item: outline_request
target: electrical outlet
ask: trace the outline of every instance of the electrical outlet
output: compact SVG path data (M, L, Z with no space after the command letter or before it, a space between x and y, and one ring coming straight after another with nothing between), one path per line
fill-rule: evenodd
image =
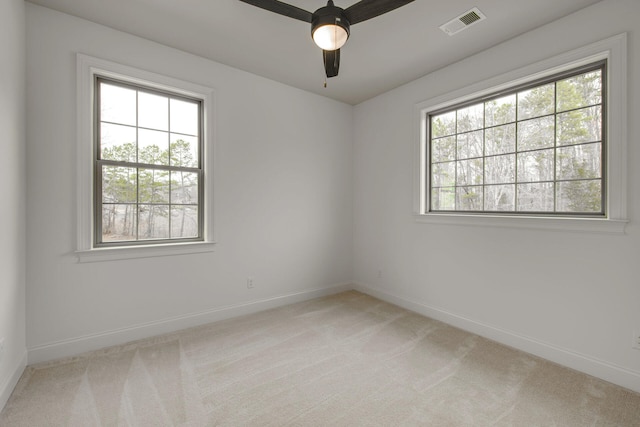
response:
M640 350L640 329L639 329L635 331L634 332L632 338L632 348L638 350Z
M250 289L254 288L254 279L252 277L248 277L250 278L247 278L247 288Z

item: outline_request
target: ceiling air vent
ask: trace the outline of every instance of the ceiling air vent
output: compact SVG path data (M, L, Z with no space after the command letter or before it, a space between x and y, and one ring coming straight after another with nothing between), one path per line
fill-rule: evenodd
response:
M486 19L486 16L477 8L473 8L443 25L438 27L447 34L451 36L463 30L476 23Z

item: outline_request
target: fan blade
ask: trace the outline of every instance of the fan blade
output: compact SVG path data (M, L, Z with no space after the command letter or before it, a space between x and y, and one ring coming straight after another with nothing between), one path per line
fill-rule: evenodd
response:
M328 79L329 78L334 77L338 75L340 60L340 49L332 51L323 50L323 59L325 68L325 72Z
M306 22L311 23L313 15L312 13L292 5L275 0L239 0L241 1L255 6L278 14L286 16Z
M414 1L415 0L361 0L360 2L356 3L344 10L344 12L351 25L371 19L380 15L391 11Z

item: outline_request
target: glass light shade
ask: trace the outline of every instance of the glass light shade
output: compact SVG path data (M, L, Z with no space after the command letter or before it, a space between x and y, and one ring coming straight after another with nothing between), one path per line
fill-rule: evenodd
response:
M346 42L349 36L346 30L341 26L332 24L328 24L316 28L313 34L314 41L321 49L329 51L340 49Z

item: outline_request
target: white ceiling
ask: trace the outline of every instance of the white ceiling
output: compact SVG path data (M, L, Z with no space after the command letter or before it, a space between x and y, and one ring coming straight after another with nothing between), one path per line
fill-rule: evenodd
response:
M342 49L339 76L328 80L328 88L323 88L324 74L321 50L315 46L310 36L310 24L281 16L236 0L29 0L35 3L139 36L290 85L351 104L356 104L504 41L595 3L600 0L426 0L418 0L384 15L352 26L350 39ZM447 35L437 27L476 6L486 15L486 19L453 36ZM324 0L289 0L288 3L312 12L326 4ZM334 0L337 7L347 8L357 0Z

